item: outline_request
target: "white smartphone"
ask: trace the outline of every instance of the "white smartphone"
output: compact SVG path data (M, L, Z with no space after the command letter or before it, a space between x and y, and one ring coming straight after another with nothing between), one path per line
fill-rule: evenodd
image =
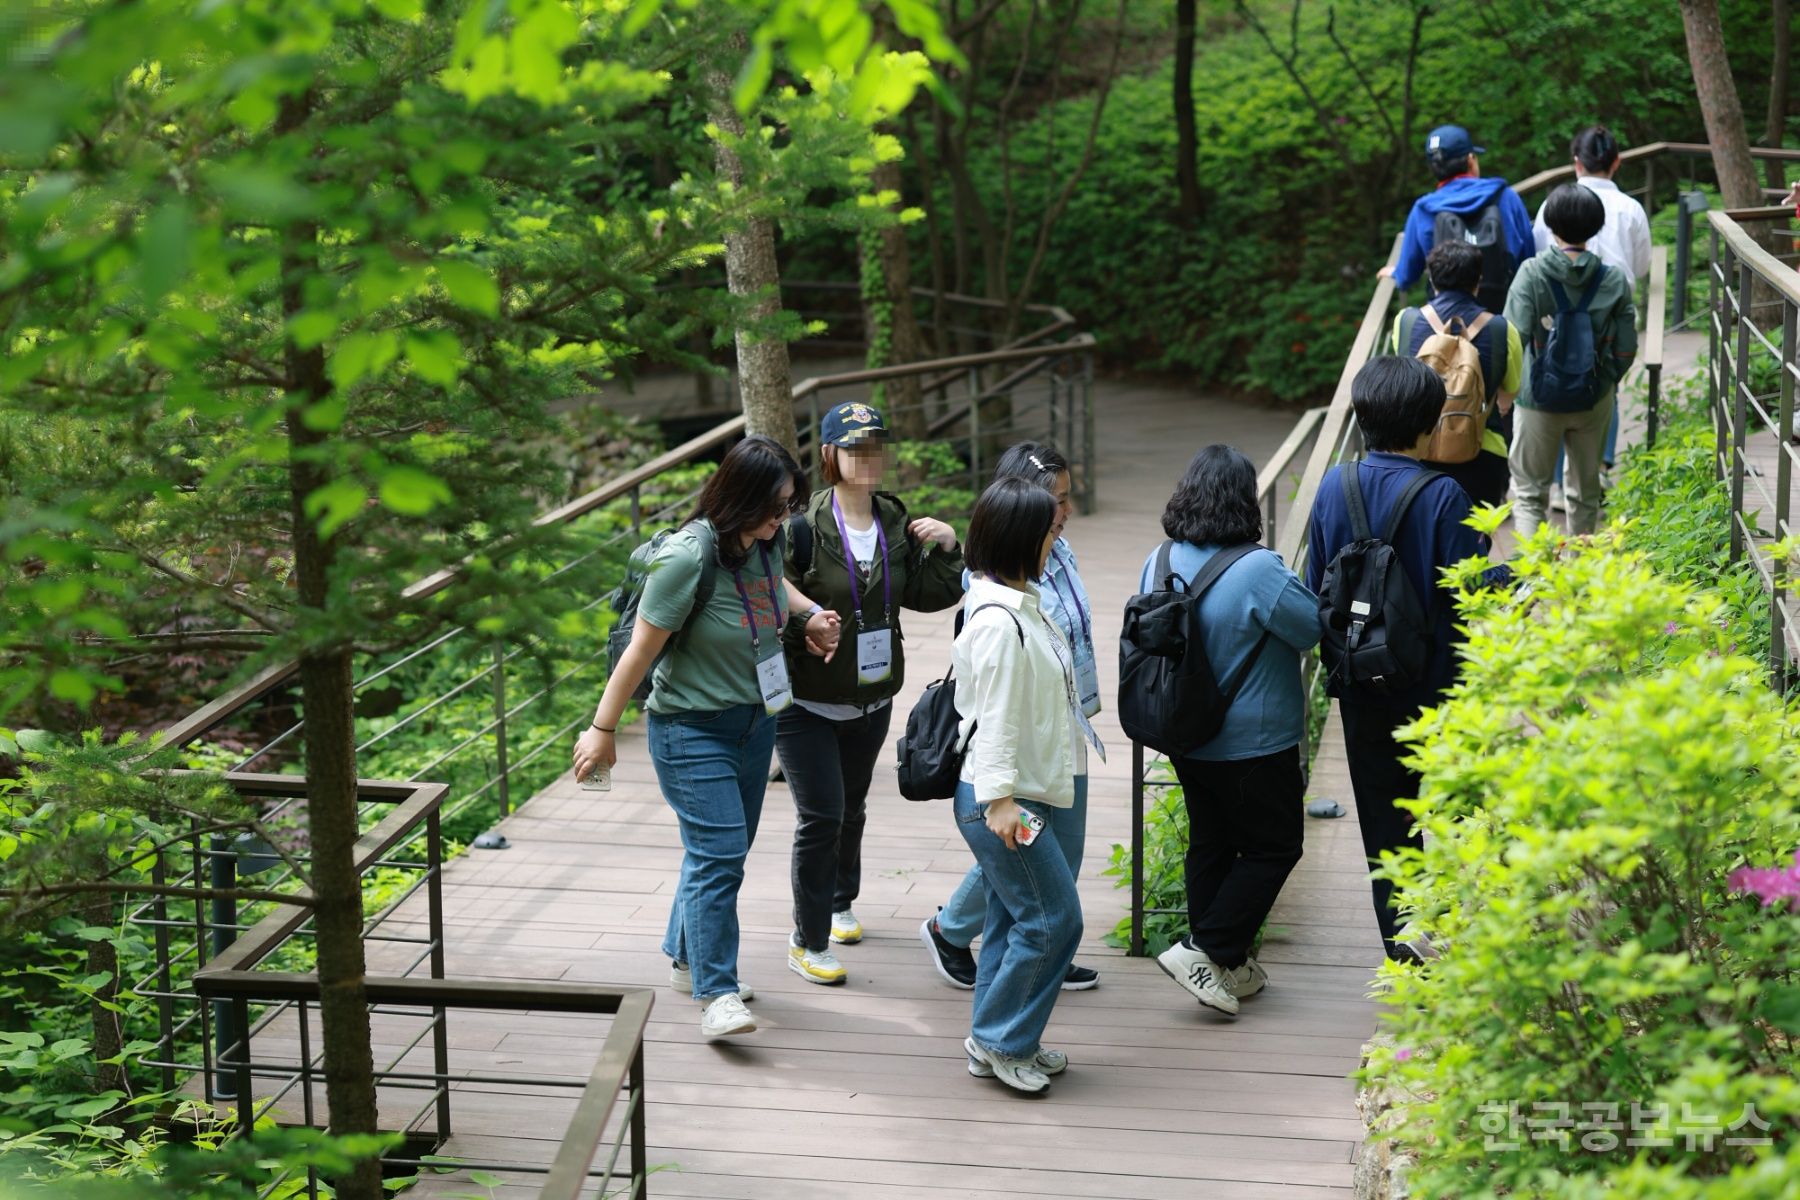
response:
M607 792L611 790L611 767L603 765L598 765L583 779L579 782L579 786L583 791L600 792Z

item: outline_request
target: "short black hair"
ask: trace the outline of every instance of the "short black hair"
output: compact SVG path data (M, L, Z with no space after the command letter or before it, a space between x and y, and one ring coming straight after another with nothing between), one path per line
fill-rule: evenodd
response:
M1012 477L1027 479L1047 489L1054 490L1056 475L1070 471L1068 460L1051 445L1028 441L1015 444L1003 452L995 465L994 480Z
M1610 131L1602 125L1593 125L1582 130L1571 140L1570 155L1578 160L1584 170L1591 174L1600 174L1611 170L1618 160L1620 155L1618 143Z
M779 508L791 513L804 503L808 493L805 476L787 449L769 436L752 434L732 446L700 492L691 519L707 518L716 530L719 561L731 568L746 562L747 552L736 535L765 524ZM793 482L794 491L785 505L779 496L784 483Z
M1465 155L1452 159L1432 157L1427 160L1436 179L1446 181L1468 172L1470 168L1470 155Z
M1434 288L1438 291L1474 292L1482 278L1483 254L1480 248L1465 241L1442 241L1434 245L1426 256L1426 272Z
M1042 566L1041 553L1045 539L1055 520L1059 505L1049 491L1034 482L1013 475L992 482L979 498L972 512L964 551L965 565L972 571L999 580L1037 580Z
M1167 504L1162 519L1163 533L1172 540L1200 545L1229 545L1260 541L1262 534L1262 515L1258 504L1256 469L1250 459L1228 444L1211 444L1196 452Z
M1605 207L1598 195L1590 189L1578 183L1566 183L1553 190L1543 205L1542 214L1546 225L1557 238L1570 245L1581 245L1600 232L1605 222Z
M1442 379L1423 361L1412 357L1386 355L1374 357L1362 367L1352 381L1352 404L1367 448L1373 451L1399 452L1411 450L1420 437L1435 430L1446 396Z

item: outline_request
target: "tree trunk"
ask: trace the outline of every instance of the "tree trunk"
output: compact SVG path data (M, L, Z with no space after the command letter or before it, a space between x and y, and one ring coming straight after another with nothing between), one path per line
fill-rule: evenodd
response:
M129 1095L129 1083L123 1063L105 1061L120 1056L123 1045L120 1026L121 1016L107 1006L115 1002L120 989L118 953L115 943L108 938L87 943L86 970L89 976L108 975L108 981L96 988L90 1007L90 1015L93 1038L92 1051L96 1063L94 1085L97 1092L119 1091ZM112 897L101 895L86 899L81 910L84 925L110 928L115 924Z
M781 312L779 271L775 250L775 232L772 220L758 216L726 235L726 269L729 289L733 296L751 298L735 332L739 386L748 432L773 437L799 458L787 342L762 330ZM716 65L707 71L713 121L730 140L744 137L746 128L732 101L732 77ZM727 140L719 141L715 160L719 173L741 191L746 183L741 159ZM740 52L747 44L740 33L729 43Z
M351 642L335 639L304 645L300 654L307 801L326 1094L331 1134L374 1133L378 1120L366 995L360 878L353 858L358 829ZM289 344L286 363L291 404L287 423L297 621L316 632L333 628L328 609L336 548L335 538L321 538L315 520L304 513L306 497L329 480L323 463L315 452L328 436L308 428L299 413L329 393L323 348L300 349ZM284 309L290 318L304 307L303 289L317 230L302 226L293 236L302 256L289 260L283 273ZM333 1181L339 1200L382 1200L380 1161L369 1157ZM276 132L290 132L306 120L310 96L284 100Z
M1743 111L1727 55L1717 0L1680 0L1692 73L1724 203L1729 209L1759 206L1762 199L1751 156Z
M875 231L864 239L862 263L865 322L868 332L868 366L872 368L917 362L923 358L923 341L914 308L906 229L897 224ZM924 436L926 422L919 376L903 376L876 387L874 397L878 405L885 405L884 417L899 438L915 440ZM901 192L903 184L899 162L888 162L877 165L871 181L876 191ZM904 205L896 199L891 211L899 211Z
M1764 146L1778 148L1784 145L1785 131L1790 89L1791 15L1790 0L1772 0L1773 47L1770 92L1765 129L1762 140ZM1786 189L1784 165L1780 159L1767 159L1764 165L1767 186L1774 189Z
M1197 178L1197 136L1192 81L1197 20L1197 0L1177 0L1176 12L1175 56L1172 93L1173 112L1177 137L1176 154L1176 171L1182 219L1191 224L1197 222L1202 213L1202 201Z

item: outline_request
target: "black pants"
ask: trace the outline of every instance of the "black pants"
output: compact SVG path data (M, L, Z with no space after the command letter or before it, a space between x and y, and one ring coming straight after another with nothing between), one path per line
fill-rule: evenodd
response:
M822 950L828 948L831 913L850 907L859 894L861 845L866 819L866 800L875 764L885 745L892 713L891 704L846 721L827 720L794 704L777 718L777 753L798 813L792 857L792 882L795 927L807 949Z
M1404 846L1422 847L1422 838L1414 829L1411 815L1396 806L1396 800L1417 798L1421 776L1400 762L1406 750L1394 741L1393 730L1417 717L1418 708L1396 708L1353 695L1339 700L1348 764L1365 854L1373 862L1383 850L1396 850ZM1400 921L1392 902L1393 885L1385 879L1370 879L1374 907L1384 946L1390 957L1394 955Z
M1184 864L1191 943L1222 967L1240 967L1290 873L1302 856L1304 785L1297 746L1267 756L1235 761L1173 760L1189 818L1189 843Z

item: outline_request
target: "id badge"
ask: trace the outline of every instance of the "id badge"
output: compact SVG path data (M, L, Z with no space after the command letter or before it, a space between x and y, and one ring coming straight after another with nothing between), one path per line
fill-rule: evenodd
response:
M1083 656L1077 653L1075 670L1076 684L1081 712L1085 717L1090 717L1098 713L1101 707L1097 669L1097 664L1093 655Z
M758 663L756 669L759 691L767 714L773 716L784 710L793 703L793 695L785 656L779 652L771 657Z
M857 679L859 684L876 684L888 680L892 674L892 629L880 628L857 633Z
M1103 743L1086 715L1078 712L1076 716L1080 730L1085 739L1104 763L1106 759L1106 751Z

